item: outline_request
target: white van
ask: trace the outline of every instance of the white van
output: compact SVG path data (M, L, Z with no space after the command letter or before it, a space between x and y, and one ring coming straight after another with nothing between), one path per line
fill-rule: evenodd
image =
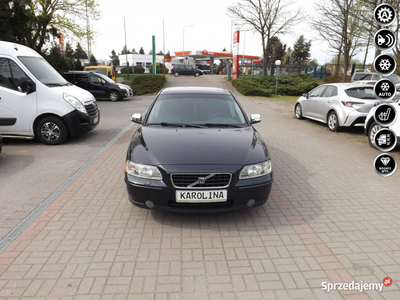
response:
M91 93L69 83L42 57L36 52L28 47L13 43L0 41L0 134L4 137L38 138L41 142L51 145L61 144L70 136L74 136L93 129L98 125L100 116L96 101Z

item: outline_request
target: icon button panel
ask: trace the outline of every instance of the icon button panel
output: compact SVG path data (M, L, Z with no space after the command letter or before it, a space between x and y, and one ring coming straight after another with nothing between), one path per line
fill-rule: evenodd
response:
M390 104L386 103L382 104L380 104L376 109L374 113L374 118L376 123L382 127L386 127L390 126L395 122L397 117L396 113L396 109Z
M396 68L396 62L394 58L390 55L384 54L380 54L382 55L377 56L374 61L374 68L377 73L383 76L387 76L393 74Z
M387 79L382 79L378 81L377 81L374 86L374 92L377 98L381 99L382 100L389 100L393 99L396 94L396 87L394 83L391 80Z
M375 47L382 51L388 51L392 50L396 43L396 37L393 31L385 28L381 29L375 34L374 39Z
M374 161L374 168L377 174L381 176L387 177L393 175L395 172L397 168L397 163L395 159L392 155L385 153L384 153L377 156Z
M397 143L397 137L395 133L390 129L386 128L382 128L375 134L374 139L375 147L379 150L383 152L388 152L392 150L396 147Z
M395 21L396 17L396 12L392 6L388 4L384 3L377 6L374 12L374 18L376 23L383 26L389 26Z

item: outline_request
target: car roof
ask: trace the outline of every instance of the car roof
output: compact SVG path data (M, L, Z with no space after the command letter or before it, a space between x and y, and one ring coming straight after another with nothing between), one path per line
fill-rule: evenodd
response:
M92 71L80 71L76 70L78 71L71 70L73 71L69 71L62 73L65 74L85 74L89 75L90 74L95 74L97 75L100 74Z
M221 88L207 87L172 87L170 88L166 88L162 90L160 94L164 95L171 94L215 94L226 95L230 95L230 92L226 90Z
M356 87L365 86L363 87L369 86L361 83L353 82L351 83L338 83L324 84L325 86L332 85L339 87L345 88Z

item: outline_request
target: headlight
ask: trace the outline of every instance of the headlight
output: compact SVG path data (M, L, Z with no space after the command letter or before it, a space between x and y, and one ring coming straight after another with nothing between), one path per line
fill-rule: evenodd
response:
M73 107L77 110L83 113L87 113L87 112L83 104L76 98L68 94L64 93L63 94L63 99L67 102Z
M136 163L131 161L127 160L125 169L126 173L136 177L151 179L156 180L162 180L162 176L160 172L157 167L153 166Z
M122 85L120 84L118 85L120 89L124 89L128 90L127 86L126 85Z
M268 160L262 163L245 166L242 170L240 174L239 179L246 179L258 177L266 175L272 172L272 165L270 160Z

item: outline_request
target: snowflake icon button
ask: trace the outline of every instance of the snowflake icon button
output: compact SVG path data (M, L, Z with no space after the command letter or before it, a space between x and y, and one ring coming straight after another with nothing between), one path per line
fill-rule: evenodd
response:
M395 85L391 80L387 79L382 79L378 81L377 81L374 86L374 92L377 98L381 99L382 100L389 100L393 99L396 94L396 89Z
M374 18L376 23L382 26L389 26L393 23L396 18L396 12L392 6L388 4L384 3L382 4L377 6L375 10L374 11Z
M396 68L396 62L394 58L390 55L384 54L380 54L382 55L377 56L374 62L374 66L375 70L379 75L386 76L393 74Z
M392 155L386 153L378 155L375 159L374 164L374 168L377 174L381 175L382 176L387 177L395 173L395 172L397 168L397 163L395 159ZM392 283L390 282L391 283L387 285L389 285Z

